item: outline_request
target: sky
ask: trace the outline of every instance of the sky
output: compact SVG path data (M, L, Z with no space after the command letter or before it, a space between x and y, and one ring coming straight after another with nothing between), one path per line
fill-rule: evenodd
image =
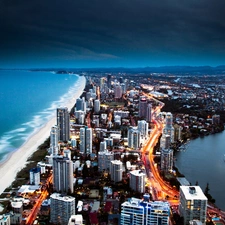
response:
M174 66L181 65L199 66L203 65L216 66L225 64L225 0L219 0L18 0L0 0L0 68L25 68L68 67L72 68L99 67L117 67Z

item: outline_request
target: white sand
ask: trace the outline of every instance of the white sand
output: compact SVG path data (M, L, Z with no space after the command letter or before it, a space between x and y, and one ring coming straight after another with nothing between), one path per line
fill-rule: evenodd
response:
M2 193L5 189L11 185L11 184L15 179L17 172L19 172L24 167L26 163L28 158L36 151L39 145L40 145L49 137L51 128L53 126L56 124L56 118L55 116L49 120L44 126L33 135L15 152L4 162L0 165L0 193ZM86 81L85 77L79 77L79 86L77 91L73 97L72 99L68 99L68 100L62 107L66 106L69 110L74 106L76 99L80 97L81 93L82 94L85 87Z

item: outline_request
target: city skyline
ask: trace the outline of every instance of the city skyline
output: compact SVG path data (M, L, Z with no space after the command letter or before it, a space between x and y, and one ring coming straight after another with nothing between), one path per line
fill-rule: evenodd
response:
M164 66L183 66L187 65L194 66L218 66L224 64L225 58L225 33L224 29L225 23L225 2L221 0L214 2L210 0L196 2L194 0L182 2L177 0L169 1L163 0L159 2L143 0L142 2L135 0L128 1L118 0L107 2L101 0L89 1L72 1L62 2L57 0L44 2L36 1L9 2L5 1L1 2L0 26L1 30L0 45L1 50L0 57L0 68L26 68L69 67L81 68L104 67L140 67L151 66L155 67Z

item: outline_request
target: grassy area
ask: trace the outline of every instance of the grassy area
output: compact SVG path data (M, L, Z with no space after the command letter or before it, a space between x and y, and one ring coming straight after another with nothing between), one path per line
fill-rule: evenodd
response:
M44 143L43 143L38 147L37 152L36 150L28 160L27 163L23 169L17 173L16 178L12 184L11 187L6 189L5 191L9 191L12 188L16 188L19 186L26 184L29 180L29 170L35 167L36 167L38 162L43 160L47 154L47 149L49 148L50 142L50 138L47 138Z

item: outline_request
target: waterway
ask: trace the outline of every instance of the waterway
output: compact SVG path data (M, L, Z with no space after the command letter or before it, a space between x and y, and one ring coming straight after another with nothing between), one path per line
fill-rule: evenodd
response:
M225 210L225 130L223 132L195 139L190 141L187 146L186 150L178 152L176 155L176 160L175 165L179 170L192 185L195 185L197 181L202 190L204 191L207 183L209 183L209 192L216 201L215 205L216 204L220 209Z

